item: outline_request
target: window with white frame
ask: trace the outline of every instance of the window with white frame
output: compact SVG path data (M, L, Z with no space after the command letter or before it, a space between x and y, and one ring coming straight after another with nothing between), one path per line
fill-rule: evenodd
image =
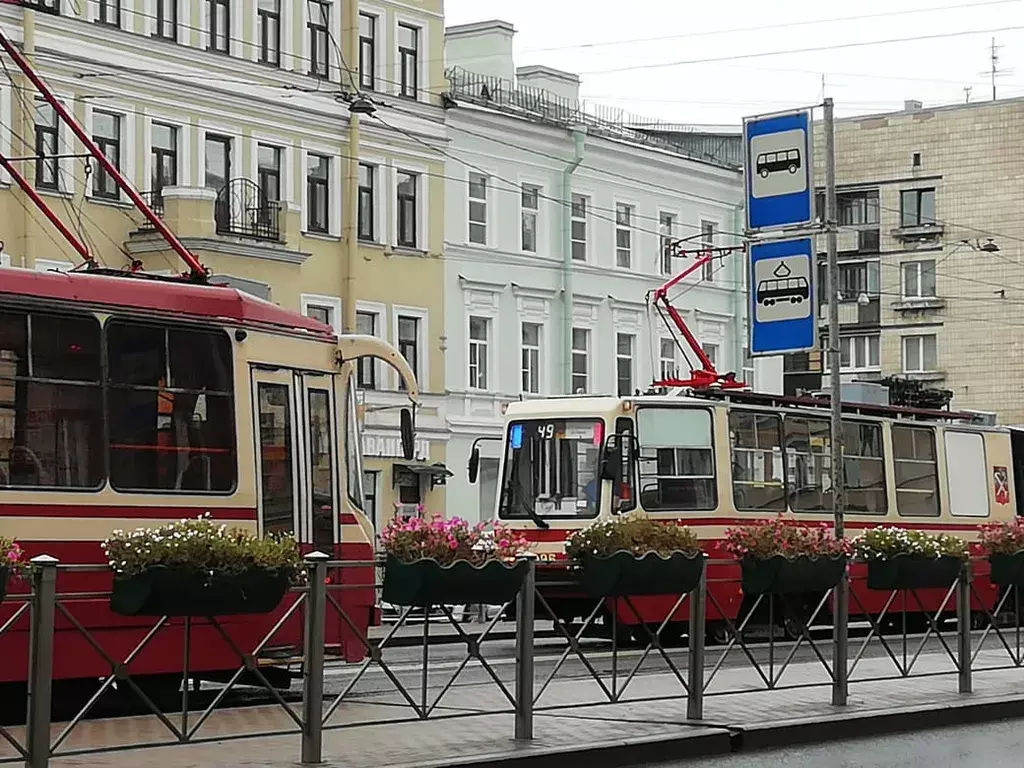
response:
M206 4L207 8L209 39L208 46L210 50L223 53L228 53L230 49L230 39L231 21L230 17L231 5L230 0L207 0Z
M106 112L96 111L93 115L93 139L100 151L114 167L120 170L121 166L122 127L123 119L120 115ZM92 192L95 197L113 200L118 200L120 196L120 189L112 176L106 172L102 166L97 165L93 175L93 183Z
M396 334L398 350L404 357L418 379L421 377L420 367L421 361L420 339L421 317L399 314L396 321ZM404 383L399 378L399 389L405 389Z
M368 90L376 90L376 37L377 17L366 13L360 13L359 20L359 74L360 88Z
M717 344L704 343L702 346L703 351L712 365L713 366L717 366L718 360L718 353L719 349Z
M487 210L488 176L475 172L470 172L468 183L468 210L469 242L481 245L487 245Z
M418 92L419 44L420 30L413 26L399 23L398 29L399 77L399 94L404 97L417 98Z
M743 351L743 356L742 379L748 386L754 386L755 370L755 363L754 359L750 354L749 347L744 346Z
M204 175L204 187L215 192L220 192L232 177L233 153L233 138L207 132L204 143L205 162Z
M701 238L702 248L714 248L718 225L712 221L701 220ZM716 269L716 261L713 259L705 263L702 269L702 276L705 281L709 282L713 282Z
M35 167L35 186L39 189L56 191L60 189L59 179L60 173L59 156L59 124L56 111L50 104L37 97L35 104L35 152L37 157Z
M659 241L660 247L659 251L660 257L661 272L666 275L673 274L671 248L675 233L675 227L676 219L675 215L662 211L659 215Z
M257 0L258 32L258 59L260 63L276 66L280 65L281 35L281 0Z
M363 389L375 390L378 386L376 373L377 368L373 358L365 357L357 360L357 386ZM364 310L356 310L356 333L361 335L378 336L380 328L378 328L380 317L378 313Z
M523 251L533 253L537 252L538 232L539 201L542 187L530 184L523 184L521 195L521 247Z
M310 232L321 233L328 233L330 225L330 172L331 158L311 153L307 157L307 227Z
M418 247L418 235L417 231L418 223L418 175L414 173L405 171L398 171L397 178L397 245L403 247L414 248Z
M329 326L336 331L340 330L342 322L341 300L335 297L309 294L303 294L300 298L302 313L307 316Z
M932 298L936 296L936 264L934 260L903 262L902 267L902 294L904 298Z
M616 266L629 269L632 265L632 233L634 209L630 204L616 203Z
M874 335L840 336L840 370L853 370L876 369L880 367L880 335Z
M177 185L179 160L178 153L179 129L175 126L154 122L151 129L151 181L150 185L151 203L158 213L163 213L163 201L162 192L164 188Z
M167 40L176 41L178 36L178 0L156 0L156 10L155 29L154 36Z
M329 31L330 27L330 4L324 0L306 0L309 17L308 26L310 45L310 74L317 77L328 78L330 71Z
M937 371L937 335L931 335L921 335L903 336L902 341L902 355L903 371L908 373Z
M521 363L522 389L523 393L540 394L541 328L540 323L524 322L521 329Z
M587 261L587 220L588 198L578 194L573 194L571 201L571 256L574 261Z
M571 376L573 393L587 393L589 389L589 365L590 331L582 328L572 328L572 347Z
M97 0L97 16L96 23L117 27L121 27L121 4L120 0Z
M371 241L376 241L375 206L377 171L377 166L365 163L360 163L359 168L358 199L358 230L357 235L360 240Z
M468 374L470 388L484 390L488 389L488 346L490 330L490 319L485 317L470 316L469 321Z
M661 338L659 346L660 378L664 380L678 378L677 351L677 347L675 341L670 338Z
M634 366L636 339L635 335L622 333L616 333L616 364L617 392L620 397L629 396L634 392Z

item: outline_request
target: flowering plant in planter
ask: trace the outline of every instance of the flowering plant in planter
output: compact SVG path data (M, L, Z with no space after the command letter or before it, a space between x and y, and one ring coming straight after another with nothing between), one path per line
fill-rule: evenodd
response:
M5 597L8 580L13 576L21 576L28 567L24 551L16 540L0 537L0 601Z
M458 517L447 519L435 515L430 521L422 518L393 519L379 536L386 558L382 598L386 602L402 606L427 607L431 605L470 604L503 604L514 598L520 587L529 564L516 558L528 551L529 545L524 536L499 522L473 525Z
M980 541L981 549L988 557L991 568L990 580L995 584L1002 586L1024 586L1024 519L1016 516L1012 521L987 524L980 527Z
M291 584L301 582L305 575L298 546L293 537L262 537L215 522L207 514L193 520L185 519L156 528L142 528L129 532L117 530L101 545L115 576L111 602L112 611L128 615L222 615L271 612L278 605Z
M692 591L697 584L704 567L704 560L696 533L674 521L659 521L635 513L597 522L571 535L565 545L566 555L580 567L582 584L590 594L602 597L662 594L679 594Z
M741 561L743 592L752 595L823 592L837 585L844 572L852 548L849 539L835 539L832 526L824 522L812 525L781 514L773 519L753 521L749 524L727 530L723 548Z
M933 534L919 530L911 530L893 526L880 526L866 532L854 540L854 552L858 558L868 562L868 586L873 589L892 590L934 588L948 588L955 582L969 553L967 541L951 534Z

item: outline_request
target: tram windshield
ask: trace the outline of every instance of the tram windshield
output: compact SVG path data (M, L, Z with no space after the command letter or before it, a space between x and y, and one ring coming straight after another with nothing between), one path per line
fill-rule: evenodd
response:
M556 420L513 421L508 428L506 449L499 514L502 519L526 519L595 517L598 511L600 486L598 476L598 460L604 436L604 422L598 419Z

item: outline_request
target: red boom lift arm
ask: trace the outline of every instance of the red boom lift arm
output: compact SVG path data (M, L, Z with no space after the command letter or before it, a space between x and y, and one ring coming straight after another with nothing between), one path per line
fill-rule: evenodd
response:
M682 346L675 334L675 330L681 335L699 363L699 368L691 366L690 378L667 378L654 381L654 387L673 387L741 389L747 385L736 379L735 373L719 373L678 311L672 304L668 295L669 291L687 277L711 262L718 256L724 256L736 251L745 252L745 246L726 247L707 247L692 251L676 250L673 255L685 256L691 253L697 257L691 265L658 288L648 294L648 303L656 308L671 332L676 343ZM676 248L682 241L666 244L667 248Z
M0 46L30 81L44 99L54 110L61 121L65 123L99 164L188 267L187 277L197 282L206 282L209 272L194 254L190 252L127 181L114 164L108 159L82 127L61 103L10 39L0 29ZM82 254L81 245L62 225L54 224L75 250ZM30 196L52 223L56 218L39 196ZM12 174L21 187L25 189L23 176ZM10 165L5 158L2 164L10 170ZM92 261L91 256L83 254L87 261Z

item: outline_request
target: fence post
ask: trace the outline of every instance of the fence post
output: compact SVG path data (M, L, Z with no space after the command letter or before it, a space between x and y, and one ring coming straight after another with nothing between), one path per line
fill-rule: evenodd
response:
M850 595L849 562L833 592L833 668L832 705L837 706L848 706L849 651L849 605Z
M320 552L311 552L305 556L308 589L305 617L303 671L303 703L301 759L302 764L317 764L323 762L322 755L325 642L326 584L328 555Z
M27 715L27 768L48 768L50 755L51 698L54 630L56 606L56 581L58 560L48 555L41 555L32 559L32 585Z
M964 560L957 588L957 612L959 687L959 692L963 694L972 692L971 623L971 583L972 577L970 560Z
M518 740L533 740L534 668L534 645L536 556L532 553L523 553L519 558L527 561L527 571L516 599L516 629L515 652L516 663L515 698L515 720L514 737Z
M708 557L705 552L701 575L697 586L690 594L688 640L688 687L687 718L693 720L703 720L704 677L706 624L707 573Z

